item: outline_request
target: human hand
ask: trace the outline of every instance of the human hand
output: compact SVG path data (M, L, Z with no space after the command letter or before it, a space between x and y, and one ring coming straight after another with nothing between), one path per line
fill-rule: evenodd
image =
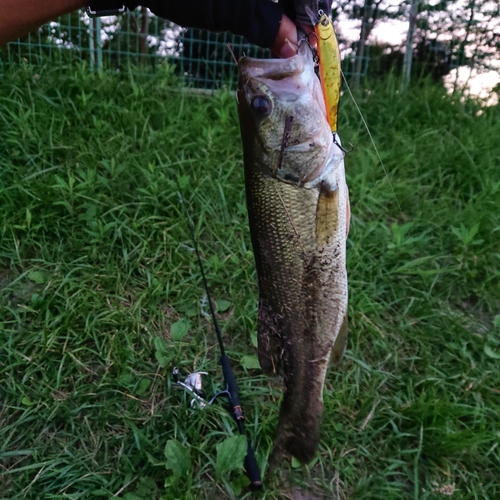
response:
M305 34L310 44L314 49L317 45L317 39L314 33L314 27L318 22L320 18L320 12L331 13L332 0L281 0L280 2L289 21L295 24L298 29ZM288 57L294 54L286 53L280 57ZM286 26L282 28L291 30ZM281 41L277 36L277 42Z
M206 29L213 31L229 31L236 34L245 36L249 41L263 47L269 47L274 56L284 58L294 56L298 50L297 26L288 15L283 14L283 3L275 3L269 0L191 0L189 10L184 3L162 0L143 0L141 3L149 8L152 12L160 17L166 18L182 26ZM308 34L314 28L298 18L299 27ZM286 12L289 7L290 16L295 16L293 5L293 0L284 3ZM134 0L125 0L134 3ZM302 0L308 2L313 0Z
M297 39L295 27L289 18L284 19L282 5L269 0L192 0L188 3L168 0L142 0L141 4L147 7L157 16L168 19L184 27L198 28L216 32L223 31L228 31L234 34L243 36L250 42L265 48L275 46L277 55L286 54L284 46L289 44L284 39L291 40L292 45L297 45ZM277 35L281 28L281 34ZM134 3L133 0L126 0Z
M306 36L312 48L316 48L317 44L317 39L314 33L314 25L300 22L296 24L284 14L274 43L271 48L271 51L274 56L280 58L287 58L296 55L298 51L298 37L297 28L299 28Z
M146 6L156 15L173 21L182 26L205 29L212 31L229 31L235 34L244 36L251 42L263 47L270 47L274 56L283 58L290 57L296 54L298 49L297 25L308 35L313 31L314 20L307 17L306 11L315 12L324 5L331 4L331 0L287 0L279 3L275 3L269 0L192 0L188 9L184 3L162 0L144 0L140 3ZM131 3L135 4L134 0L125 0ZM310 37L310 42L314 42L314 37ZM288 13L283 15L283 9Z
M285 15L283 15L276 38L271 48L271 51L274 56L282 58L293 57L298 51L298 43L297 26Z

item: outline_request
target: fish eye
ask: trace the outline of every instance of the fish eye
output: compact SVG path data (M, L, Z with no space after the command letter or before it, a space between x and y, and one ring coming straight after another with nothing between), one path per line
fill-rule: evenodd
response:
M251 102L252 107L259 115L263 117L267 116L271 113L272 107L271 100L267 97L262 95L258 95L253 98Z

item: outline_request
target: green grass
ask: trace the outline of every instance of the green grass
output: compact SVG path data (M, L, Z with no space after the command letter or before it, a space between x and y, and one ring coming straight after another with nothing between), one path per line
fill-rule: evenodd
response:
M228 350L236 370L247 423L263 471L270 453L281 391L280 383L240 364L256 352L251 339L256 327L256 280L246 215L241 147L234 99L227 92L209 98L179 93L168 69L147 80L127 75L90 75L83 67L62 70L7 68L0 77L0 390L0 499L86 499L120 497L130 500L240 498L241 471L216 470L217 446L237 430L221 402L202 411L189 408L189 397L171 383L171 368L179 366L183 375L199 369L209 372L208 393L221 385L218 351L177 183L196 226L196 232ZM499 108L480 109L476 104L445 96L441 89L421 83L404 96L397 93L397 82L388 81L356 96L384 162L383 168L349 96L343 97L340 128L343 140L356 148L345 160L353 210L348 246L350 345L342 367L328 376L320 453L309 467L287 465L266 480L263 498L445 499L439 488L454 484L453 499L499 499L500 427L500 143L498 139ZM175 468L164 452L167 442L183 444L184 455ZM171 324L190 321L188 334L171 336Z

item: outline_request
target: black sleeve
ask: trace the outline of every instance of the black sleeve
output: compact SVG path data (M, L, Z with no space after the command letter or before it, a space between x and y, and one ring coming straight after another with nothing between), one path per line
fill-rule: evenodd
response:
M271 47L279 30L282 14L282 9L278 4L268 0L144 0L143 4L147 7L156 15L174 22L184 27L200 28L212 31L229 31L235 34L244 36L248 41L263 47Z
M282 0L285 12L293 21L314 25L319 21L318 12L321 10L328 15L330 16L333 0Z

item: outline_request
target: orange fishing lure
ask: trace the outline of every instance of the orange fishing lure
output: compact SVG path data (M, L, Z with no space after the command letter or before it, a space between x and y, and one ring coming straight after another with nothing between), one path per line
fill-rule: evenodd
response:
M341 64L340 53L337 39L331 22L328 16L324 13L320 13L320 19L314 28L317 39L317 47L319 62L319 70L324 99L326 107L327 119L333 134L337 132L338 113L341 84Z

